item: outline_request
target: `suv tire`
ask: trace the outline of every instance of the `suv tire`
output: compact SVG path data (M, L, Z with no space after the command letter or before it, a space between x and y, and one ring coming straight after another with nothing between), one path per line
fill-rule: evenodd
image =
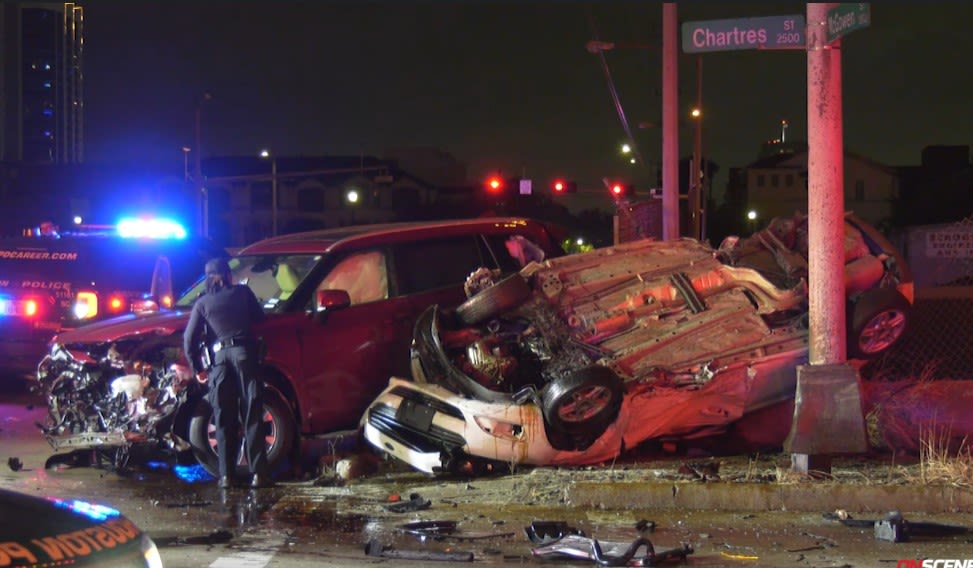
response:
M289 456L293 447L296 435L296 425L293 413L288 403L276 389L265 386L263 394L264 402L264 425L269 428L267 435L268 444L267 449L268 467L271 472L276 472ZM214 423L212 408L206 398L201 398L195 407L189 428L189 440L194 455L199 464L209 473L215 477L219 476ZM243 440L241 435L241 447L238 451L239 459L236 469L236 475L241 476L249 475L249 468L244 462Z

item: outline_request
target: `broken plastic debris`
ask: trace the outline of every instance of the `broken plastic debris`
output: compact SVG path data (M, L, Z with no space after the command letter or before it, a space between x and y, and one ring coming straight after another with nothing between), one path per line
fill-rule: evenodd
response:
M400 501L391 503L384 505L385 509L391 512L407 512L428 509L431 505L431 501L423 498L417 493L411 493L409 501Z

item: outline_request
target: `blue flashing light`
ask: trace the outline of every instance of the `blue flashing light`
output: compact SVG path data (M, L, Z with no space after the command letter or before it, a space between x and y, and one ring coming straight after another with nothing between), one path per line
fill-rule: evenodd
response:
M78 500L65 500L53 498L51 501L57 506L88 517L97 521L102 521L111 518L120 516L120 512L113 508Z
M185 239L187 236L187 231L182 225L172 220L166 219L149 219L127 218L119 221L117 228L119 236L126 238L176 239Z

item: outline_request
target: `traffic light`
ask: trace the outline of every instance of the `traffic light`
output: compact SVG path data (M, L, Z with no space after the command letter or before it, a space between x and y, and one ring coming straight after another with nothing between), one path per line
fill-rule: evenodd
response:
M577 182L561 179L557 179L552 182L551 187L552 193L556 194L573 193L577 193Z
M485 187L488 192L492 194L499 194L503 192L505 188L505 180L498 175L489 176L485 182Z
M609 186L609 191L613 198L617 200L626 199L630 198L633 191L633 185L617 181L611 183Z

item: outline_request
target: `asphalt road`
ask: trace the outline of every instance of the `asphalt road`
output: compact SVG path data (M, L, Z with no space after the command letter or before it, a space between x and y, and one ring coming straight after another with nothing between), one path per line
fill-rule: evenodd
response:
M133 520L157 542L166 567L358 566L391 562L400 567L463 564L470 554L476 564L515 565L539 563L524 529L536 522L563 522L599 542L604 554L617 554L645 537L658 552L688 544L693 550L684 564L695 566L907 566L900 561L922 559L973 559L973 535L925 536L897 543L876 539L873 527L850 527L825 518L821 513L765 511L616 510L598 507L578 508L563 500L563 485L572 472L527 469L501 478L440 480L395 468L382 470L350 484L281 483L276 488L254 491L239 488L221 492L209 478L193 479L195 468L178 468L159 462L121 475L95 467L66 465L45 469L45 464L52 453L33 423L43 418L41 402L22 392L0 394L0 485L33 494L84 499L111 505ZM422 539L403 531L408 522L435 522L442 533ZM968 515L944 515L913 520L959 525L969 522ZM395 512L390 496L399 496L412 506ZM558 563L565 566L591 566L595 562L581 559ZM16 472L7 463L14 456L24 465ZM652 532L638 530L640 520L656 528ZM647 547L636 550L636 558L646 557ZM372 541L372 554L366 554L366 543Z

